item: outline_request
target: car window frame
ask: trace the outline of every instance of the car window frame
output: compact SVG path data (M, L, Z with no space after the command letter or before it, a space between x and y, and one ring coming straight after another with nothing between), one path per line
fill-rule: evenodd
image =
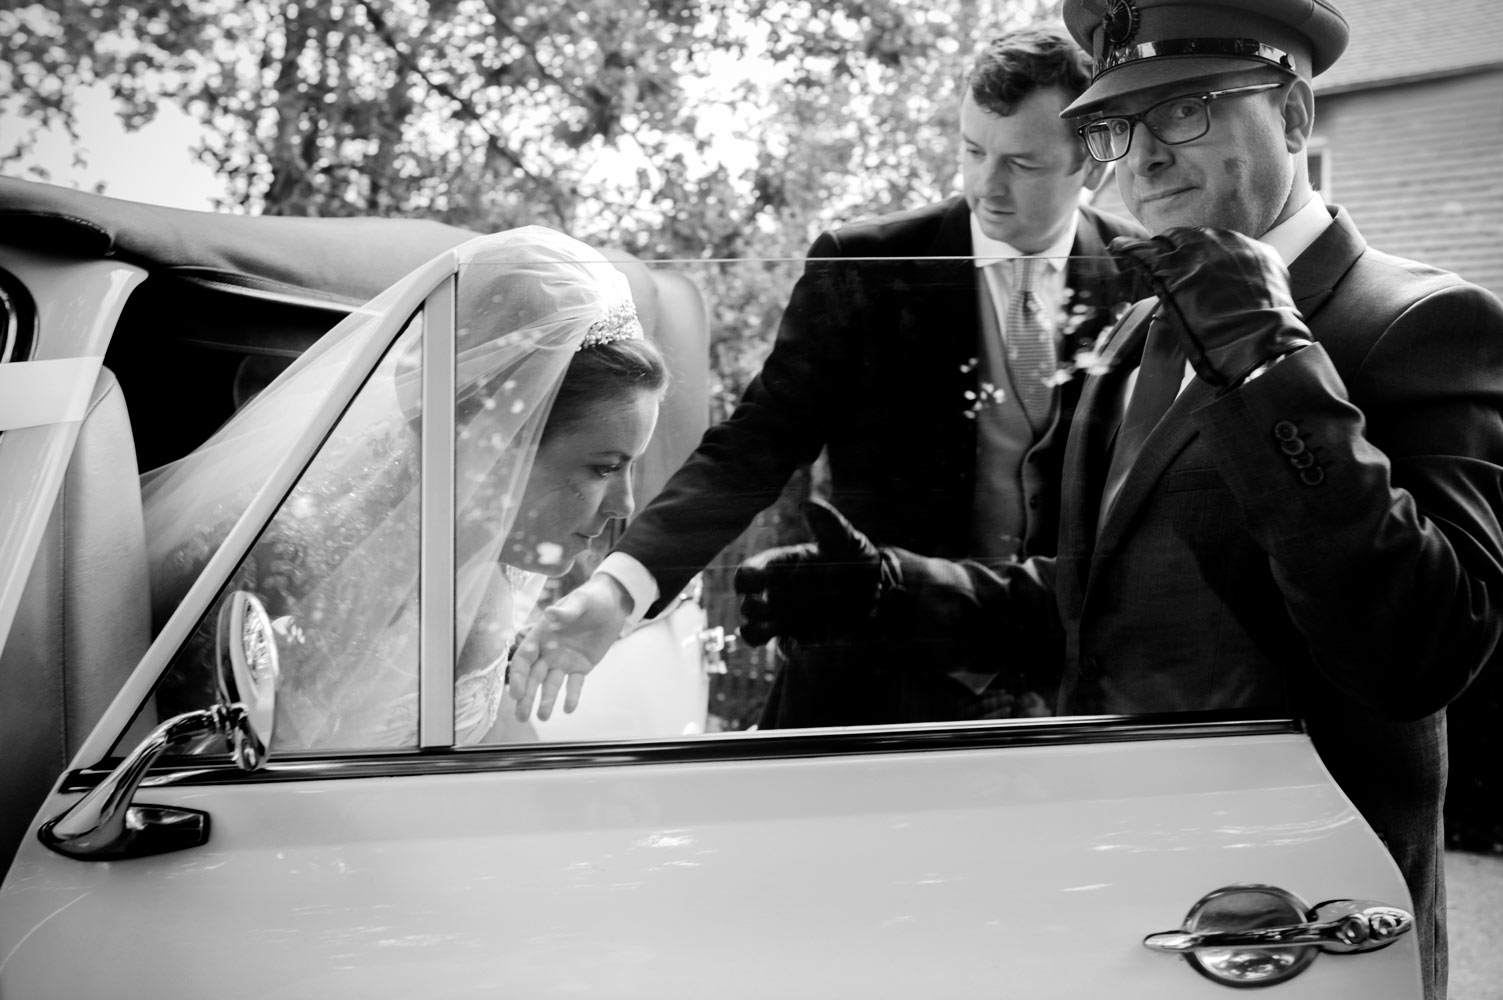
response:
M385 305L384 315L371 317L374 323L308 424L256 494L192 584L106 712L80 748L75 760L93 762L106 770L119 759L109 755L137 714L148 705L162 676L194 632L206 612L220 597L232 576L285 501L393 343L412 322L426 320L426 305L435 294L452 297L452 284L458 257L449 250L412 273L406 289Z
M456 270L439 283L423 302L421 340L421 488L419 543L419 578L418 750L452 747L454 740L454 688L457 645L455 634L455 462Z
M76 759L93 763L69 772L64 789L91 788L120 758L109 756L137 710L150 699L160 677L289 495L380 362L412 322L420 322L423 419L421 445L419 734L417 745L392 749L308 750L277 754L267 770L247 774L220 760L187 757L163 758L152 770L147 787L191 783L251 782L615 765L993 748L1001 746L1038 747L1148 739L1180 739L1304 732L1299 720L1263 711L1218 711L1142 716L1078 716L731 732L686 737L456 746L454 742L454 494L456 289L463 265L451 250L412 274L408 290L392 303L337 381L312 422L252 501L189 591Z

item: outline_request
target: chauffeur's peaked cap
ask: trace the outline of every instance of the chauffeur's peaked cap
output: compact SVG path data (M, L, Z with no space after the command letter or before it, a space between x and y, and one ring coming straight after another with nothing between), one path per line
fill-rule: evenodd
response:
M1064 0L1062 16L1070 33L1095 59L1095 75L1089 88L1060 115L1070 119L1087 113L1106 100L1174 81L1196 79L1265 64L1308 79L1330 67L1344 50L1348 39L1348 24L1338 10L1325 0Z

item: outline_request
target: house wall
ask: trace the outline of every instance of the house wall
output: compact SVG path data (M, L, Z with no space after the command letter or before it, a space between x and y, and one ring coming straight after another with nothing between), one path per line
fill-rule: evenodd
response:
M1325 144L1329 185L1323 196L1348 210L1371 245L1385 251L1444 267L1503 296L1503 70L1317 97L1315 138Z
M1503 69L1317 96L1314 139L1328 161L1326 199L1347 209L1370 244L1381 250L1449 269L1503 296ZM1127 216L1114 182L1110 179L1093 201L1099 208Z

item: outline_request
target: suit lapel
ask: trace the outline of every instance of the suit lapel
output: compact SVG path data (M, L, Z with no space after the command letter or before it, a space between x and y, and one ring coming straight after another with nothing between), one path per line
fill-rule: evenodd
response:
M911 369L907 377L936 393L928 402L936 429L925 433L919 460L929 465L934 480L948 483L945 518L953 523L952 529L942 533L954 551L963 552L969 540L973 501L977 440L976 421L966 417L966 393L977 390L980 315L968 209L962 197L951 200L929 246L920 248L922 257L954 259L918 260L912 279L914 287L924 290L912 309L906 311L904 341L917 346L911 356L930 368L930 379L915 379Z
M1066 337L1061 349L1061 359L1065 360L1086 349L1093 347L1098 336L1115 321L1117 304L1133 301L1130 285L1108 254L1104 237L1096 218L1082 209L1066 272L1066 284L1069 291L1069 308L1089 310Z
M1152 311L1152 300L1144 300L1125 316L1106 346L1102 360L1104 372L1085 381L1076 415L1068 437L1064 459L1064 482L1075 485L1066 492L1076 495L1076 502L1065 504L1062 513L1060 547L1061 554L1089 552L1095 540L1098 505L1104 483L1107 449L1120 421L1120 401L1125 380L1141 356ZM1077 571L1084 573L1086 560L1080 560L1075 563ZM1082 593L1086 582L1083 577L1076 581Z
M1306 322L1311 322L1330 297L1336 286L1366 249L1365 241L1344 209L1337 207L1333 209L1334 222L1290 265L1291 293Z
M1160 422L1148 436L1124 479L1115 501L1102 520L1100 533L1092 560L1093 567L1098 564L1103 552L1112 551L1140 508L1153 492L1164 473L1175 458L1194 441L1198 433L1189 417L1190 412L1211 401L1215 390L1200 379L1192 377L1166 412Z
M948 360L962 362L976 356L978 346L976 333L980 324L976 269L973 262L968 208L963 199L956 198L944 215L933 242L926 250L927 257L958 259L921 262L919 266L929 273L923 279L932 292L931 306L919 313L926 324L936 324L950 349Z

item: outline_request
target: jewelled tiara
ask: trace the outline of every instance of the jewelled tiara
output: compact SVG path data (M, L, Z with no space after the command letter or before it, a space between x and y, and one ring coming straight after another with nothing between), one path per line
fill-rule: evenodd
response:
M633 303L626 301L612 306L603 317L589 327L577 350L629 339L645 339L645 334L639 320Z

